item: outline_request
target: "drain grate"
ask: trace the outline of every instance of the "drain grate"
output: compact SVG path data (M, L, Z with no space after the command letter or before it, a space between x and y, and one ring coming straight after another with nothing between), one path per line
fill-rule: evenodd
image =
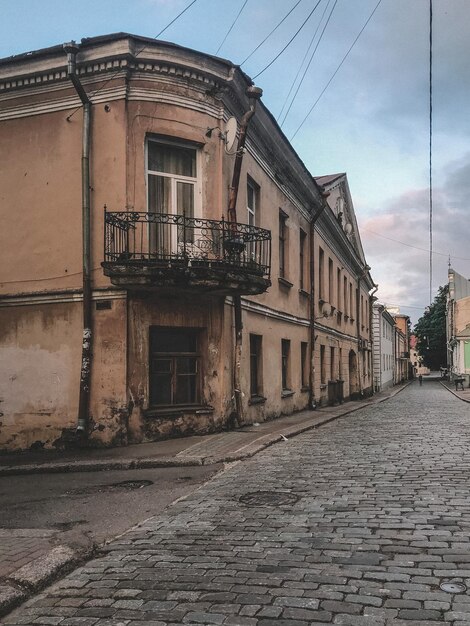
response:
M464 583L455 581L443 581L439 586L441 590L446 592L456 594L463 593L468 589Z
M74 489L67 492L68 495L90 495L98 493L126 491L140 489L152 485L154 481L148 480L129 480L127 481L123 481L116 483L101 485L95 485Z
M295 503L299 500L299 497L289 492L258 491L252 492L242 495L239 499L240 502L248 506L280 506L291 505Z

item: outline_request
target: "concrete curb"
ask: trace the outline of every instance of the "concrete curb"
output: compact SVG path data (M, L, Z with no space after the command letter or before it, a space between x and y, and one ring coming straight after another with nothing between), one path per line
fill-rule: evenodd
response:
M459 394L443 383L444 382L439 381L441 385L445 388L452 394L460 400L464 402L470 403L470 399L462 398Z
M364 401L351 403L352 406L345 405L345 409L332 415L326 415L322 418L320 413L317 419L293 426L287 426L282 432L270 433L261 436L235 452L217 456L208 456L156 458L127 459L115 460L94 460L36 464L0 467L0 476L25 475L47 473L83 472L156 468L169 467L184 467L214 464L242 460L253 456L260 451L287 438L315 429L325 424L350 414L361 409L381 403L395 396L414 381L409 381L393 391L385 397L373 398Z
M0 617L4 616L55 580L74 569L83 562L89 559L95 553L95 546L77 551L66 545L60 545L22 567L4 579L3 583L0 583Z

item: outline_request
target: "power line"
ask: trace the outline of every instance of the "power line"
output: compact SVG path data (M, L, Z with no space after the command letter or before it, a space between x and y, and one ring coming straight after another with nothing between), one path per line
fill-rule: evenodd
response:
M298 35L307 23L322 0L318 0L316 4L312 10L296 32L293 36L280 52L259 72L253 77L253 81L255 79L265 72L284 52L288 48Z
M235 18L226 34L218 48L215 54L218 55L219 52L235 25L238 20L248 1L249 0L245 0L240 10Z
M185 8L158 33L153 37L154 40L161 36L164 32L184 14L189 8L197 2L197 0L192 0ZM111 76L95 91L90 94L89 98L91 99L99 93L108 85L110 81L117 77L119 73L124 70L121 68L117 68ZM147 47L146 43L135 55L134 59L141 54ZM71 119L76 112L83 107L79 106L69 115L67 119Z
M432 5L432 0L430 0L429 5L429 235L430 247L429 264L430 268L429 275L429 299L432 304L432 285L433 267L432 260L433 238L433 199L432 176L432 103L432 50L433 46L432 35L432 20L433 16Z
M331 83L346 59L350 53L376 11L380 4L381 4L382 0L379 0L369 17L362 28L333 74L320 94L308 112L295 132L290 139L291 143L316 106L323 95Z
M278 122L286 106L290 96L300 74L302 68L312 47L317 33L324 16L329 5L332 0L328 0L322 15L313 35L311 39L310 43L300 64L296 75L292 83L288 93L285 99L280 112L277 118Z
M241 62L240 66L244 65L248 59L250 59L253 55L270 37L282 24L287 18L303 0L298 0L296 3L281 20L275 27L249 55Z
M448 257L450 255L447 253L438 252L434 251L430 251L430 249L423 248L406 243L402 241L391 238L366 228L362 228L359 230L363 231L368 232L372 234L385 239L405 246L411 248L427 253L430 253L436 255ZM470 258L465 258L452 255L452 258L455 259L467 261L470 261Z
M308 64L304 71L304 72L295 92L290 104L287 110L281 123L281 128L284 123L292 107L297 95L304 80L307 72L311 64L328 25L330 21L338 0L335 1L329 15L321 33L319 39L315 48L312 54Z

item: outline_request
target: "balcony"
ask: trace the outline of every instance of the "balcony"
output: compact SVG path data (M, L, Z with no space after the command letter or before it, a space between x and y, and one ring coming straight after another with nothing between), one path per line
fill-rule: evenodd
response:
M270 285L271 232L254 226L177 215L146 212L105 212L104 272L116 286L137 290L160 289L174 289L216 293L224 295L235 294L255 295L265 292Z

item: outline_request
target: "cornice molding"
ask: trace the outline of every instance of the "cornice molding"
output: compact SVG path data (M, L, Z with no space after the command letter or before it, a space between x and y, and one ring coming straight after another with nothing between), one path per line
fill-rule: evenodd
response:
M17 295L6 295L0 296L0 308L24 306L30 306L46 304L64 303L83 302L83 296L82 290L68 290L59 292L24 293ZM93 290L92 300L116 300L127 299L127 292L114 289L108 289L105 288Z

